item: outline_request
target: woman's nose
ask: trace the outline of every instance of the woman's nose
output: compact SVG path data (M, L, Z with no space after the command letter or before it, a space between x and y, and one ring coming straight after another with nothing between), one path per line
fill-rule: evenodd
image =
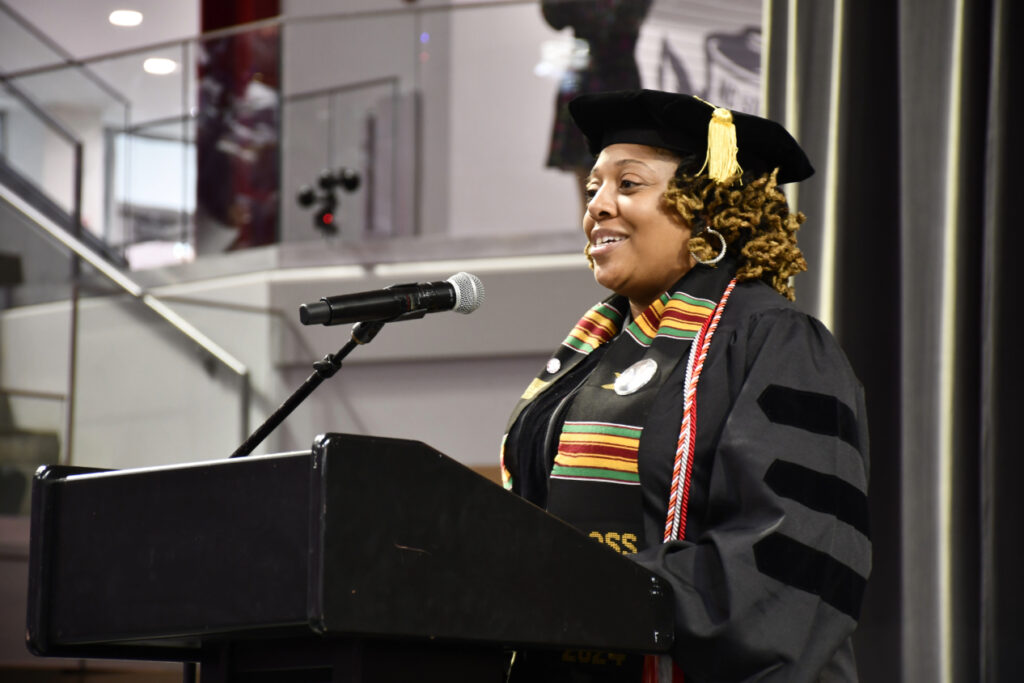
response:
M615 205L610 190L607 186L602 185L591 198L587 205L587 213L595 220L599 220L613 215L615 209Z

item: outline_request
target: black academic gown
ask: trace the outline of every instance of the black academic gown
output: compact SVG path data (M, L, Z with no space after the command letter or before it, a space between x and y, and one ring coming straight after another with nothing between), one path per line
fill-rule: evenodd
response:
M856 681L850 636L855 627L871 559L867 520L868 442L863 391L838 344L826 328L762 282L744 282L734 288L714 334L697 389L697 433L684 539L662 543L675 451L683 409L682 394L688 344L680 345L678 363L669 371L645 420L638 460L645 542L633 559L667 580L673 589L676 633L672 657L690 681ZM543 372L513 413L503 459L509 487L544 506L546 492L536 473L550 471L551 461L540 462L521 431L521 420L545 400L589 373L602 372L600 353L567 353L563 345L556 373ZM674 288L717 300L733 275L727 261L718 269L696 266ZM533 429L544 421L532 415Z

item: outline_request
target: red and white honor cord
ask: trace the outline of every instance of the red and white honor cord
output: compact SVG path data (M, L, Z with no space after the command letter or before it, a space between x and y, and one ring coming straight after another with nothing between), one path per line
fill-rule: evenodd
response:
M735 277L728 284L712 315L705 321L691 347L684 380L684 410L674 462L668 509L663 541L682 539L685 534L689 494L697 427L697 409L696 392L699 379L713 336L730 295L736 284Z

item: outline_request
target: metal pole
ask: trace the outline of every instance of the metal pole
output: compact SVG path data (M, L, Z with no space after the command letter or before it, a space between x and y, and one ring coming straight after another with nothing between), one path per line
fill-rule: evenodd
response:
M70 274L71 283L69 335L68 384L66 408L66 424L62 464L70 465L72 461L76 396L76 381L79 308L79 280L81 273L81 262L77 253L72 252ZM72 223L72 231L77 240L81 238L82 225L81 220L82 164L83 149L81 142L75 142L73 152Z

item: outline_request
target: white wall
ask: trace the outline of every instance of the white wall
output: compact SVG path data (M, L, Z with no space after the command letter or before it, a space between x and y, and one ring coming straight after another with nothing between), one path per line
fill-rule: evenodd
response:
M544 22L538 5L529 4L455 11L452 15L451 122L452 135L450 171L451 187L449 232L454 235L523 233L577 230L580 216L579 195L573 175L545 168L558 81L536 75L533 70L540 60L542 43L559 35Z

